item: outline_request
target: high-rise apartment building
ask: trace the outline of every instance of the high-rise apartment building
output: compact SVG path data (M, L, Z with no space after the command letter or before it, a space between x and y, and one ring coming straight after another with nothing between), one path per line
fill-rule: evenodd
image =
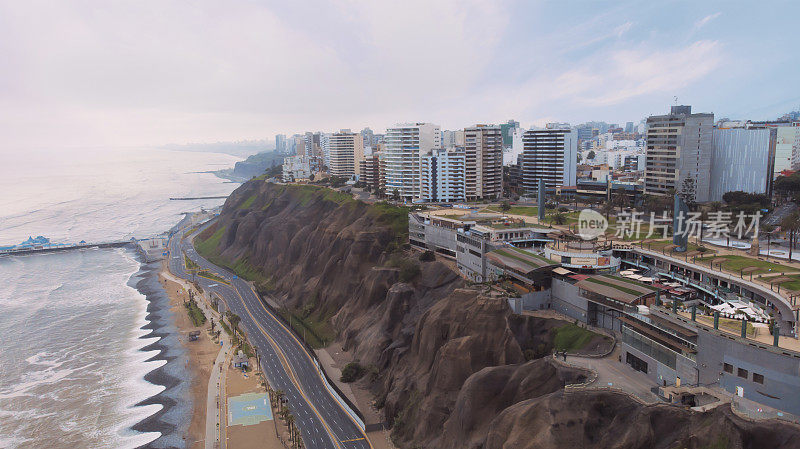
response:
M370 187L374 191L380 188L380 162L378 153L372 153L358 162L360 175L359 176L359 180Z
M366 147L372 147L374 143L373 140L374 134L373 132L369 127L362 129L360 133L362 137L363 145Z
M420 199L425 202L460 202L465 200L465 151L461 148L454 147L447 149L436 149L421 158L421 181L420 186L421 192Z
M442 136L441 141L441 148L447 148L460 146L464 145L464 130L457 130L453 131L449 130L445 130L441 132Z
M577 131L569 128L557 128L535 129L525 131L522 136L523 151L520 158L522 169L522 188L528 192L537 191L539 179L544 179L546 189L550 190L559 188L563 186L576 186L577 146Z
M709 194L711 171L712 138L714 115L710 113L691 114L691 106L673 106L669 115L652 116L647 119L646 140L646 161L644 187L644 194L664 196L672 192L681 193L687 178L694 180L695 202L709 202Z
M713 133L709 201L722 201L724 193L735 191L742 191L746 192L771 195L775 157L777 129L773 128L714 128Z
M321 155L323 162L323 166L330 167L330 139L333 133L320 133L320 145Z
M286 136L283 134L277 134L275 137L275 151L281 154L286 154Z
M501 126L489 125L475 125L464 130L464 147L466 160L465 175L466 198L470 201L486 198L498 198L502 192L503 139Z
M387 195L392 195L396 189L403 199L411 201L420 198L420 159L435 149L439 149L441 145L441 135L439 126L429 123L406 123L387 129L384 140L383 159L385 166L385 187Z
M296 155L303 156L307 155L306 150L305 138L303 135L295 134L292 139L292 143L291 145L294 151L289 153Z
M363 157L363 143L361 134L352 132L348 129L344 129L337 133L333 133L328 139L328 143L330 159L328 165L330 174L336 176L351 178L360 170L358 163Z

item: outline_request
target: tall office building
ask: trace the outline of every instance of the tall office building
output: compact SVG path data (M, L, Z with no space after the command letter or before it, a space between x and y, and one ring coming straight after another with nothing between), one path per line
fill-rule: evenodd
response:
M361 134L352 132L348 129L344 129L337 133L333 133L329 138L329 149L330 161L328 166L330 175L348 178L352 178L360 169L358 162L363 159L363 143Z
M506 123L499 125L502 135L502 142L503 148L510 148L513 143L513 136L516 131L520 128L520 123L514 120L510 120Z
M550 190L559 188L563 186L576 186L577 146L577 131L569 128L545 128L525 131L522 136L523 151L520 158L522 169L522 188L527 192L537 191L539 179L544 179L546 189Z
M652 116L647 119L646 140L646 158L644 194L664 196L672 192L681 192L686 179L693 179L695 186L695 202L709 202L709 194L711 171L712 135L714 115L710 113L691 114L691 106L673 106L669 115Z
M406 123L387 129L384 139L383 160L385 164L385 187L387 195L392 195L395 188L403 199L412 201L420 197L420 161L421 157L440 147L441 134L439 126L429 123Z
M425 202L460 202L465 200L465 151L461 148L454 147L447 149L436 149L421 158L421 166L420 199Z
M713 133L709 201L722 201L723 195L728 192L735 191L771 195L775 158L777 129L758 128L714 128Z
M465 182L467 199L471 201L486 198L498 198L502 192L503 139L501 126L489 125L475 125L464 130L464 145L466 160Z

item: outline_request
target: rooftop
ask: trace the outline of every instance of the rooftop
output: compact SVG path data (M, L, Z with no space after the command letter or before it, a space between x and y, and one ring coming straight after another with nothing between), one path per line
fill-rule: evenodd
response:
M613 299L629 304L633 304L638 299L659 290L657 288L635 281L615 276L601 275L592 275L575 283L579 288Z
M557 265L555 262L543 256L536 254L517 248L509 246L505 248L495 250L487 253L486 257L495 264L524 273L528 273L539 269L545 267Z

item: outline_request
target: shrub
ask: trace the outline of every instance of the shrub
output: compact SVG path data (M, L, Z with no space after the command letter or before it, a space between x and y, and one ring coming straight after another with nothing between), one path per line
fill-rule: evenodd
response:
M433 251L427 250L419 256L419 260L427 262L436 260L435 259L435 255Z
M357 362L350 362L343 368L342 373L340 380L346 383L350 383L354 382L362 377L365 373L365 369Z

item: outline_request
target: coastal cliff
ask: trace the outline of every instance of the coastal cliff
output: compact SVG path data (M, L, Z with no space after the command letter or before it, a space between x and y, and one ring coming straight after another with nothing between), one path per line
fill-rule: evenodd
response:
M755 447L760 438L768 438L771 448L792 447L791 439L800 437L796 428L780 424L752 424L722 410L701 414L665 406L644 406L622 394L603 392L566 392L563 386L584 381L588 373L561 365L531 349L552 347L551 319L513 316L504 299L490 294L480 286L468 286L451 267L440 261L423 262L407 245L407 210L384 204L367 205L343 193L312 186L281 186L254 180L245 183L228 197L220 217L195 240L198 252L254 281L258 290L331 332L367 369L367 381L387 422L391 423L393 440L402 447L449 448L553 447L628 448L675 447L700 448L726 441L726 447Z

